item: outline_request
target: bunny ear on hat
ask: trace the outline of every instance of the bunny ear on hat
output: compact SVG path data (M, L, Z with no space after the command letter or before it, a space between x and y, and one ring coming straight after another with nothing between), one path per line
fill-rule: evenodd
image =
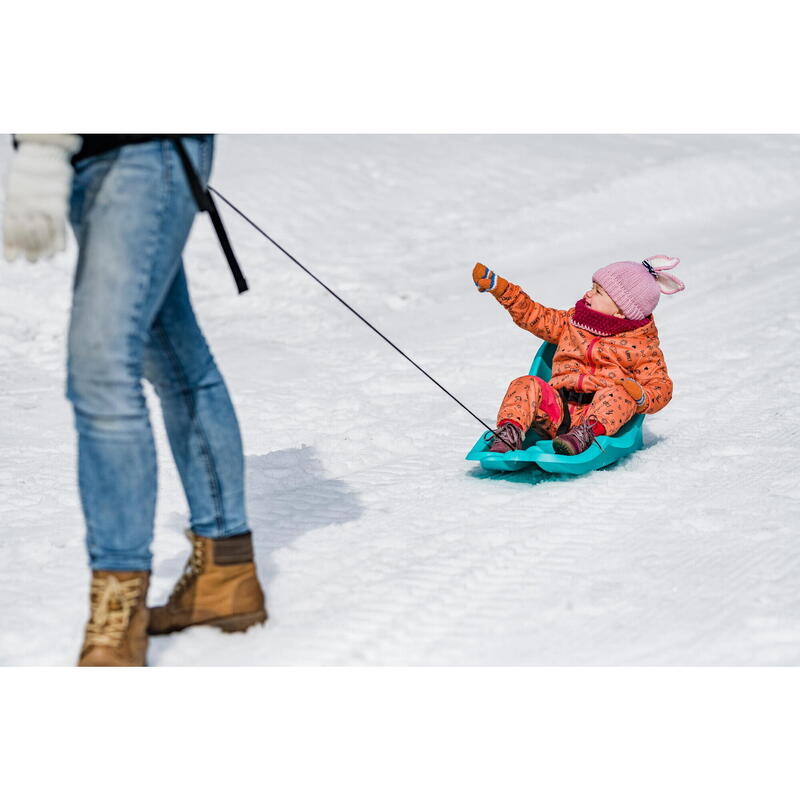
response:
M685 289L684 283L675 276L662 274L663 271L672 269L680 263L680 259L676 257L671 257L664 255L655 255L642 262L645 267L651 272L659 285L660 289L663 294L673 294Z

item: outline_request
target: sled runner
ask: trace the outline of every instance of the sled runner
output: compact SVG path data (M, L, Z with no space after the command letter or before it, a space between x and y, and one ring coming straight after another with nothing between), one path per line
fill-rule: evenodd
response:
M606 466L639 449L642 445L642 428L644 415L638 413L613 436L600 435L586 451L572 457L554 453L552 440L540 438L532 429L524 440L525 449L500 453L489 453L488 432L481 437L466 456L466 460L479 461L483 469L497 471L516 471L534 464L547 472L579 475ZM556 345L545 342L540 347L534 359L529 374L537 376L548 382L551 377L551 363L556 350Z

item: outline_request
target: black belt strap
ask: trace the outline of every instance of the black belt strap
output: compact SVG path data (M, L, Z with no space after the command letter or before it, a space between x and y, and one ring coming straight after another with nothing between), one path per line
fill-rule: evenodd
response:
M213 198L208 189L203 190L199 177L195 171L180 137L170 137L175 145L183 166L190 187L200 211L209 213L213 226L234 278L239 294L247 291L249 287L239 265L224 227Z

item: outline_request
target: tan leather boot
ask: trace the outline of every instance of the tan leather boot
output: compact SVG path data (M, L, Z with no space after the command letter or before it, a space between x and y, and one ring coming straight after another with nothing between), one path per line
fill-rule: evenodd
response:
M263 624L267 618L263 593L255 570L251 533L247 533L223 539L213 539L196 535L191 530L186 533L192 545L192 551L183 574L173 589L166 605L150 609L149 633L153 635L167 634L195 625L211 625L227 632L244 631L256 623Z
M150 573L146 571L93 571L90 594L90 618L86 626L84 640L77 666L146 666L148 611L146 607L146 597Z

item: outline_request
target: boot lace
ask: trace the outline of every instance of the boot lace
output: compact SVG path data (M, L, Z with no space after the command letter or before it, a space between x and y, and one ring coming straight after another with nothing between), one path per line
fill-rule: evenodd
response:
M513 430L514 426L506 425L502 425L497 429L490 432L488 430L483 436L484 440L488 442L490 446L496 438L498 439L508 446L512 450L517 449L518 443L516 440L515 431ZM501 435L501 432L506 435L505 436Z
M87 624L85 640L86 645L115 647L119 645L127 629L132 613L140 602L142 590L142 580L138 577L122 580L113 575L93 577L91 587L91 618Z
M192 551L181 575L170 594L169 600L177 598L190 584L194 579L202 573L204 565L204 552L202 544L198 537L193 537L187 533L187 536L192 544Z
M593 425L597 422L597 418L592 414L569 432L578 440L583 451L589 448L594 441L602 451L605 449L601 446L593 429Z

